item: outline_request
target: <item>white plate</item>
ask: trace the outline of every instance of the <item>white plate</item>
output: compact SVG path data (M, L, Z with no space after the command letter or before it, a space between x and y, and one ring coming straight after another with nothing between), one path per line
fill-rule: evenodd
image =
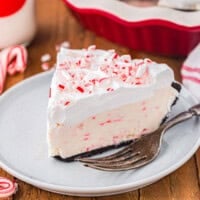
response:
M165 136L161 151L157 159L150 164L139 169L123 172L105 172L87 168L78 163L67 163L56 160L47 156L46 130L46 110L48 98L48 93L52 72L46 72L26 80L17 85L0 97L0 166L14 176L26 182L38 187L46 190L70 195L85 196L99 196L115 194L133 190L155 182L175 170L186 162L195 152L198 148L200 143L200 125L195 118L177 126L167 132ZM184 110L197 102L192 98L188 91L182 88L181 96L173 110L172 115Z

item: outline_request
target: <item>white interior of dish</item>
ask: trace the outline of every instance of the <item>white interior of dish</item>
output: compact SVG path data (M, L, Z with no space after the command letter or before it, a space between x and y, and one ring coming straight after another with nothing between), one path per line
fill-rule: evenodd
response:
M87 8L92 9L96 9L104 11L112 14L119 17L120 18L125 20L128 22L137 22L145 20L155 19L164 20L175 23L179 25L188 26L186 27L200 26L200 11L189 11L191 12L177 10L165 7L157 6L141 7L137 6L133 6L121 1L115 0L100 0L102 1L96 0L65 0L72 4L76 7L82 9Z

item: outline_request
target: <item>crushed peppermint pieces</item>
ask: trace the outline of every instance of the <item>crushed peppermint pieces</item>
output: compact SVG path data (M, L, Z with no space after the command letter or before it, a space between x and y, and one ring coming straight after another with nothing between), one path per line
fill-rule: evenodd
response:
M119 55L116 53L113 54L113 59L117 59Z
M70 104L70 101L66 101L64 105L66 106Z
M50 66L48 62L45 62L41 64L41 66L42 70L46 71L49 70Z
M70 48L70 43L67 41L65 41L61 43L61 47L66 48Z
M96 46L94 45L92 45L88 47L89 52L91 50L96 50Z
M50 69L50 65L49 62L51 59L51 55L47 53L45 54L43 54L40 59L41 63L42 63L41 66L42 70L45 71L49 70Z
M70 48L70 43L68 41L64 41L61 43L56 45L55 48L57 52L60 51L61 48L66 48L66 49Z
M65 90L65 86L61 84L58 84L58 87L63 90L64 88Z
M58 65L58 69L62 69L62 78L67 81L63 83L67 84L65 86L61 84L59 87L61 91L67 87L69 92L74 92L87 94L91 94L99 88L102 90L109 92L116 90L116 85L115 81L123 84L134 85L146 84L152 79L149 75L148 66L152 61L149 59L140 59L132 60L130 55L123 55L121 56L113 50L106 51L100 55L96 52L96 46L92 45L87 49L83 49L79 56L74 58L69 57L64 61ZM69 42L64 45L69 46ZM97 70L101 73L96 73Z
M112 88L107 88L107 91L112 92L110 91L114 91L114 89Z
M43 55L42 55L40 59L42 63L47 62L51 60L51 55L47 53Z
M79 86L76 88L79 92L84 93L84 89L81 87Z

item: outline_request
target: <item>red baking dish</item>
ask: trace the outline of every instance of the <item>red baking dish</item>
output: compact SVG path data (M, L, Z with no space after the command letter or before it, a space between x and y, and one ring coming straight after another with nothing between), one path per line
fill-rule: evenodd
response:
M187 12L159 6L143 7L136 7L117 0L63 0L65 3L72 11L80 23L84 25L85 27L106 38L112 41L126 46L133 49L173 56L186 56L200 41L200 11Z

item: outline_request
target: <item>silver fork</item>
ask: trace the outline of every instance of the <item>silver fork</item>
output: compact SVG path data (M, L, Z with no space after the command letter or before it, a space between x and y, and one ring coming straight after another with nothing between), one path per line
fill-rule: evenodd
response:
M125 147L121 150L117 152L107 156L98 158L76 158L77 161L84 163L84 165L93 168L100 170L109 171L118 171L134 169L145 165L149 163L154 160L157 156L159 154L164 134L168 129L179 123L187 120L195 116L200 116L200 104L197 104L186 111L182 112L171 119L167 122L162 125L155 131L149 134L144 135L134 141Z

